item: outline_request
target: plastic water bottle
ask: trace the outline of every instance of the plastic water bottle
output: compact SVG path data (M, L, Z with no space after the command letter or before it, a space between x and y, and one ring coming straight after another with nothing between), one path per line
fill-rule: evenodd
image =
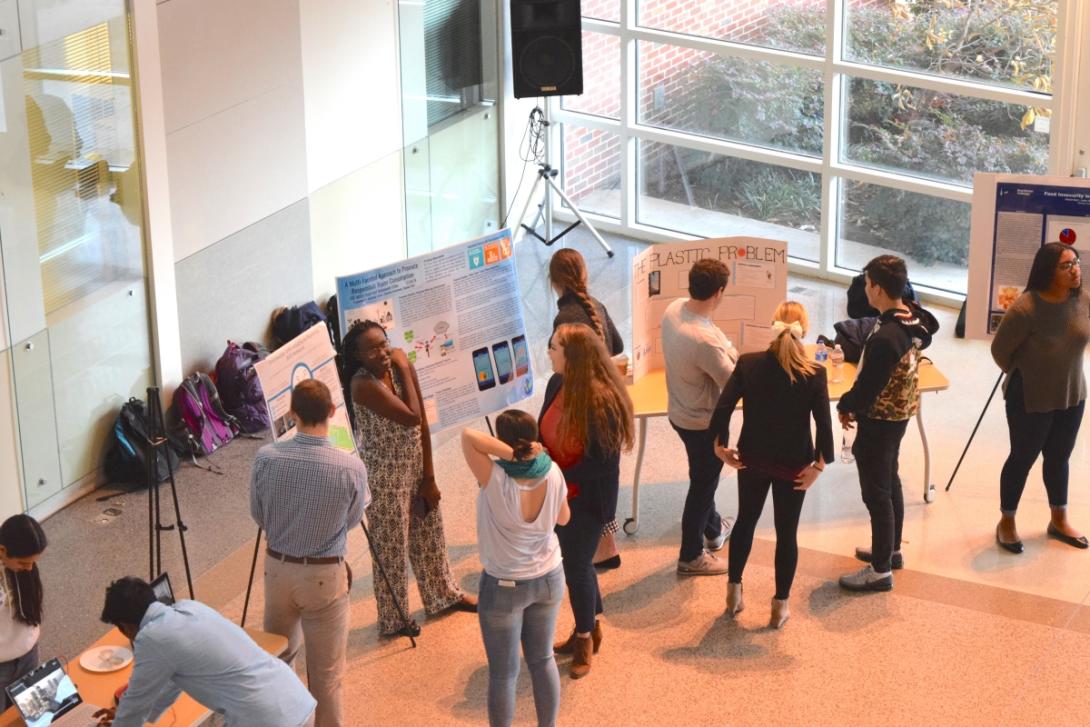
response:
M830 383L838 383L843 381L843 367L845 356L840 344L836 344L833 351L829 355L829 359L831 366L831 372Z
M852 449L855 437L855 428L842 430L842 447L840 455L841 462L846 463L851 463L855 461Z
M824 342L818 342L815 352L815 361L821 363L825 362L828 358L828 350Z

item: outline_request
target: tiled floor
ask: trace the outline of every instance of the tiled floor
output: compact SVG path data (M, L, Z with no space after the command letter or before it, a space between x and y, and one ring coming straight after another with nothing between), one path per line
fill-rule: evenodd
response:
M929 354L951 381L950 391L926 396L925 407L937 500L924 505L920 440L910 427L901 458L907 505L904 551L907 569L898 573L892 594L846 595L835 586L835 576L859 566L849 555L870 536L853 465L833 464L808 495L799 536L802 550L792 601L793 616L782 632L764 629L773 588L771 506L767 507L745 578L747 607L735 623L722 618L725 578L680 579L674 571L685 476L683 447L664 419L652 421L642 481L640 531L622 539L623 568L603 575L605 641L589 677L576 683L564 676L561 724L594 725L1003 724L1090 725L1085 675L1090 664L1090 554L1044 538L1048 510L1038 469L1031 475L1019 519L1027 553L1012 557L994 546L998 473L1008 447L1001 399L994 401L950 493L942 490L997 376L985 343L956 340L952 334L955 311L938 310L943 328ZM484 704L487 670L475 617L458 613L426 622L415 591L410 604L425 628L414 651L405 640L378 640L370 563L359 532L350 537L350 557L355 573L346 710L352 725L478 724L486 721ZM192 541L200 543L198 594L235 617L240 615L253 544L242 468L230 481L183 488ZM451 432L442 434L436 449L448 543L456 575L467 588L475 590L479 568L475 545L474 485ZM517 249L527 320L539 377L548 373L543 343L554 311L543 273L551 250L535 243L520 243ZM613 239L617 255L611 260L588 238L572 237L592 268L591 290L606 303L626 338L630 323L626 281L635 243ZM831 331L831 323L843 316L843 289L793 277L788 286L810 309L814 332ZM1084 435L1072 459L1071 518L1090 531L1090 493L1086 473L1090 448ZM131 533L133 572L143 572L140 511L135 510L108 527ZM529 724L533 715L528 678L519 681L518 723ZM722 513L735 513L735 479L724 477L717 497ZM633 458L623 458L620 516L628 515ZM70 540L79 542L78 529L104 539L87 518L69 518ZM115 554L106 570L72 577L107 579L127 560ZM85 567L57 554L49 562L50 573ZM262 598L259 576L249 617L259 623ZM61 649L74 656L86 642L72 639ZM567 606L561 611L560 633L572 628ZM253 449L247 442L238 450L243 461ZM536 412L541 389L526 408Z

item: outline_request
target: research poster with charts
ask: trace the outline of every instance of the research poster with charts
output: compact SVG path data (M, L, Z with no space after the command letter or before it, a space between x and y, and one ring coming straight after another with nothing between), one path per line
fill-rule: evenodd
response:
M1024 290L1035 253L1044 243L1057 241L1072 245L1081 253L1090 248L1090 179L1023 175L975 174L972 204L969 261L969 281L966 305L966 338L987 339L994 333L1007 309Z
M356 448L348 413L345 406L342 387L335 361L335 353L326 324L318 323L279 348L264 360L255 364L255 369L266 398L274 439L278 441L294 437L296 430L296 423L290 413L291 395L293 389L300 381L313 378L322 381L329 388L336 411L330 422L329 439L338 449L355 453Z
M336 279L342 332L358 321L371 320L383 325L391 345L403 349L418 373L426 416L433 434L503 409L533 394L533 377L510 231L504 230L488 236L372 270Z
M727 336L735 347L744 353L767 348L772 336L771 321L776 308L786 297L787 271L787 245L785 241L740 236L734 237L652 245L635 257L632 264L633 378L637 381L643 374L664 368L661 341L661 322L667 306L678 297L688 297L688 271L701 258L718 258L727 265L730 273L724 297L713 317L714 322Z

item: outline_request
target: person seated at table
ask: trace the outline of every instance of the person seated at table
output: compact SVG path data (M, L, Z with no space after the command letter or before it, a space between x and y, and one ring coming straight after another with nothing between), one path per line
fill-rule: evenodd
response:
M130 681L116 708L105 708L96 713L101 727L141 727L147 722L154 722L173 704L183 690L202 705L223 716L225 727L312 726L316 702L294 672L281 660L261 649L245 631L206 605L192 600L180 600L169 606L158 602L150 585L137 577L124 577L108 586L101 621L117 627L133 644L134 666Z
M0 573L0 668L0 691L38 666L39 662L38 643L42 618L43 590L37 563L47 545L46 535L40 524L29 515L19 514L7 518L0 527L0 563L3 567ZM5 709L11 704L5 690L0 698Z
M725 463L738 470L738 515L730 542L728 559L727 614L732 617L743 609L742 576L752 545L755 529L770 489L773 499L776 536L775 569L776 593L772 600L770 626L780 629L789 617L788 600L798 561L797 532L805 494L834 455L834 447L826 369L808 358L802 343L809 322L804 306L788 300L777 307L772 324L774 338L767 350L742 355L718 402L709 427L716 436L715 452ZM735 449L729 447L729 425L738 402L744 398L744 418ZM817 426L817 445L815 449L810 426L811 417Z

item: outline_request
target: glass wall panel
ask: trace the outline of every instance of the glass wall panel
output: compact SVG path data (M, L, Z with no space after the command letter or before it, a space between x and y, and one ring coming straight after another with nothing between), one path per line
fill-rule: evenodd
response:
M637 218L640 223L704 237L749 235L787 240L789 256L814 261L818 260L821 192L820 175L656 142L639 142L640 190Z
M1037 116L1033 109L1022 106L857 78L848 79L847 116L843 130L842 160L927 178L971 184L973 174L977 171L1044 174L1048 167L1050 131L1047 118Z
M846 0L845 54L847 59L872 64L1051 92L1052 59L1055 52L1058 0L1019 0L1015 2L968 0L945 0L941 2L876 2L872 0Z
M619 22L620 18L620 5L623 0L583 0L581 6L581 13L585 17L615 22Z
M746 44L819 55L824 53L826 0L639 0L638 23L645 27Z
M608 132L564 124L562 137L563 151L563 187L567 195L581 210L619 218L621 213L621 146L618 136Z
M8 328L22 338L12 342L14 400L19 424L25 506L33 508L66 488L98 476L106 441L120 405L131 396L143 398L152 380L149 314L144 258L142 184L133 96L128 12L125 0L104 0L91 4L70 0L24 0L18 4L22 55L5 63L4 81L18 77L18 103L7 107L6 138L0 140L12 165L24 169L22 174L1 175L8 199L27 199L17 223L0 216L5 280L38 278L39 293L7 298Z
M970 215L969 204L867 183L842 181L839 207L840 213L836 251L836 266L858 271L876 255L893 253L906 259L911 282L962 294L966 293Z
M644 42L638 45L639 65L639 121L648 125L820 156L823 142L823 85L821 72L748 59L727 57L675 46Z
M584 91L581 95L561 96L561 108L609 118L619 118L621 107L621 69L620 40L618 36L582 31L583 72Z

